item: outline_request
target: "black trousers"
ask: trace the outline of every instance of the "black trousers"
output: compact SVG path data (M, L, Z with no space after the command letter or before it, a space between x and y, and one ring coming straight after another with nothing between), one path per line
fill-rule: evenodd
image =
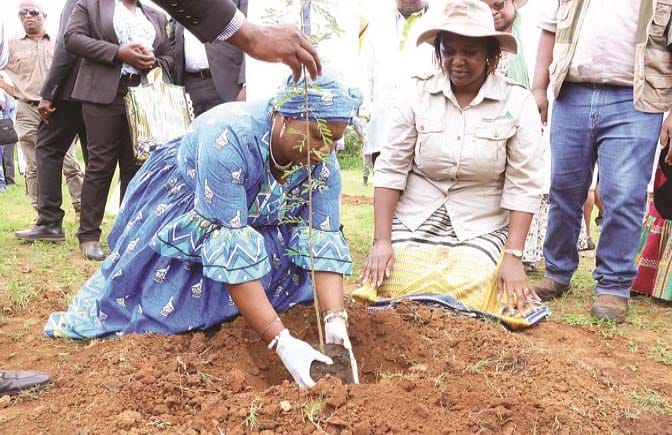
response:
M3 156L3 160L4 161L0 162L3 166L5 181L7 185L15 184L15 168L14 161L16 144L8 144L3 146L5 146L5 150Z
M62 203L62 176L64 157L76 136L78 136L81 144L85 161L87 160L87 137L82 115L81 103L73 101L59 101L55 103L56 109L52 114L48 125L43 122L38 126L36 149L37 178L39 187L38 194L38 225L61 225L64 216L64 212L61 207Z
M103 219L108 196L115 169L119 164L121 188L120 200L122 200L128 184L139 168L136 164L128 124L125 105L123 99L128 90L129 83L122 78L115 100L109 104L82 103L82 111L88 139L88 159L82 189L80 221L80 227L77 235L80 243L100 240L101 232L100 227ZM130 83L135 86L140 83Z
M194 110L194 116L196 117L216 106L225 102L219 95L212 78L203 78L195 74L185 73L184 83L186 92L188 93L192 101Z

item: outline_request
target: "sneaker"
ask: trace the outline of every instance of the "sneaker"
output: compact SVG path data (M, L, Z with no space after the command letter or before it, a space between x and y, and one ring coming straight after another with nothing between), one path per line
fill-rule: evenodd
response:
M590 313L594 318L601 320L609 320L618 323L624 322L628 311L628 298L618 296L602 294L603 295L598 295L592 305Z

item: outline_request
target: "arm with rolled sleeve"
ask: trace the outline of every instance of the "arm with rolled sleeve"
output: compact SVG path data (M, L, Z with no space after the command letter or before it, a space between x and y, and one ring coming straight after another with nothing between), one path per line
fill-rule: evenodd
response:
M518 126L515 135L508 140L507 147L507 159L503 192L501 203L502 208L512 211L518 211L530 213L536 213L541 199L544 178L543 169L543 158L544 148L542 138L542 129L540 117L534 99L526 90L526 96L523 102L518 120Z
M64 41L66 49L70 52L90 60L105 64L114 65L119 45L92 37L91 24L89 14L89 5L91 2L87 0L80 0L76 5L74 9L64 36Z
M414 79L401 95L392 110L390 128L387 139L381 150L380 156L376 161L374 184L376 188L380 187L403 191L405 190L408 176L412 168L417 138L417 134L413 104L417 99L417 91Z

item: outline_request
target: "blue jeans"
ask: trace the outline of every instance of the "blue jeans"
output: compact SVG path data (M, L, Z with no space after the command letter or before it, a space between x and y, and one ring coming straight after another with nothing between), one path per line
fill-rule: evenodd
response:
M593 276L596 281L595 293L629 297L629 288L636 276L635 258L638 249L646 203L646 191L661 128L663 114L642 113L633 108L633 88L570 83L565 82L553 107L551 133L552 171L548 225L544 248L547 277L561 284L568 284L579 263L577 240L580 232L583 208L592 179L593 169L597 161L600 175L598 189L604 206L602 230L596 253L596 266Z

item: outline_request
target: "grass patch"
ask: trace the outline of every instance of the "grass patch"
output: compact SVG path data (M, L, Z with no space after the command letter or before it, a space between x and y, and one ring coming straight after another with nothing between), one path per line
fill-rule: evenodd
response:
M643 409L655 415L672 415L672 405L668 402L669 401L652 390L648 389L640 393L632 393L631 398L639 408Z

